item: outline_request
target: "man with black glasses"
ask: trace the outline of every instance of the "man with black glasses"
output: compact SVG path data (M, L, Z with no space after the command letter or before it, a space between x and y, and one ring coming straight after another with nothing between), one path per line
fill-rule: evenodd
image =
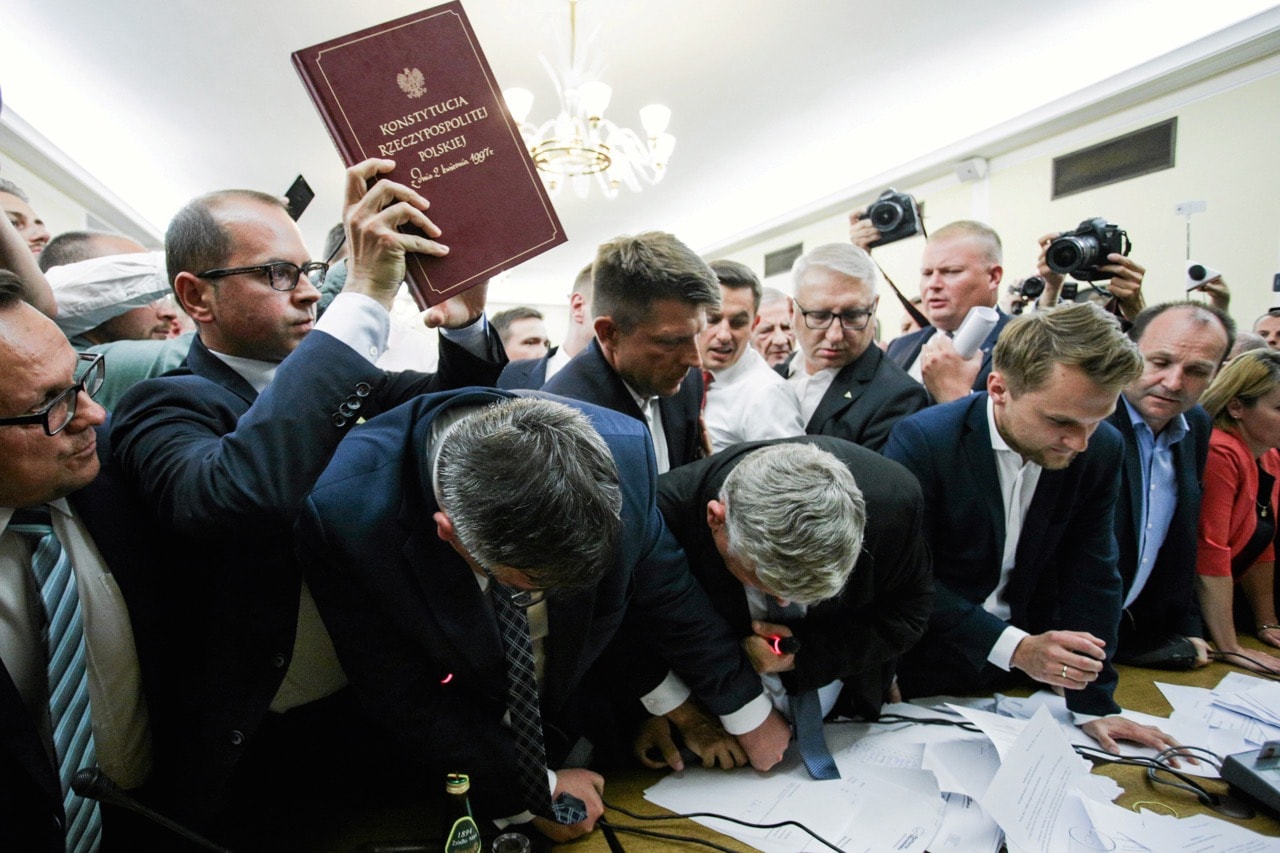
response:
M877 270L867 253L849 244L825 244L798 258L792 269L796 336L800 349L788 363L775 368L790 380L798 399L807 435L832 435L879 451L896 421L929 405L925 390L888 359L874 342Z
M427 311L427 322L443 330L438 374L387 374L373 364L386 346L390 306L404 274L406 252L445 255L440 229L426 217L427 200L405 186L382 180L365 190L392 163L370 159L347 170L346 216L351 255L346 285L317 323L314 314L325 264L313 261L281 199L249 191L225 191L197 198L176 215L166 234L167 267L174 292L199 329L183 369L134 387L112 414L113 461L154 514L157 528L177 536L180 556L158 583L166 612L182 615L152 636L138 636L139 646L167 651L170 661L154 679L144 668L154 718L156 802L235 847L282 849L296 842L263 835L268 828L298 826L290 807L318 809L343 797L377 791L379 744L345 689L346 680L292 552L290 532L297 507L352 425L424 392L495 383L506 356L482 315L486 290L478 287ZM409 223L431 237L399 233Z
M91 399L103 384L103 356L77 355L54 323L22 299L22 285L13 273L0 269L0 720L0 820L7 849L39 851L88 851L130 848L110 820L105 835L100 808L70 791L70 782L79 769L97 764L123 788L139 786L148 771L147 711L141 692L132 628L112 569L142 570L132 545L143 532L131 528L129 515L118 502L105 498L99 484L99 446L95 428L104 422L104 410Z

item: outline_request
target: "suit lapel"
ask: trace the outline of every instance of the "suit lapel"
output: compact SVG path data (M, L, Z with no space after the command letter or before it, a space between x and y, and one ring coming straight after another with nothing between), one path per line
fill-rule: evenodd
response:
M1142 512L1144 503L1142 466L1135 431L1129 416L1128 409L1122 399L1117 401L1116 411L1110 419L1112 423L1120 432L1124 442L1125 450L1123 458L1124 474L1126 489L1122 496L1122 504L1127 502L1130 520L1124 531L1125 538L1133 536L1135 540L1130 543L1134 554L1134 561L1122 561L1121 570L1122 574L1129 574L1130 569L1136 570L1136 561L1141 556L1137 553L1141 543L1136 538L1137 532L1142 530ZM1131 576L1126 579L1126 589L1132 580Z
M974 397L966 415L964 431L961 438L961 447L965 467L975 479L977 493L982 496L992 528L996 535L996 541L1003 543L1005 536L1005 515L1002 494L987 417L987 395L979 394Z
M818 432L823 424L835 419L861 396L867 383L873 378L880 359L884 354L872 343L856 360L847 365L839 371L826 391L806 426L806 432L812 434Z
M14 762L28 774L44 796L60 811L62 799L61 787L53 766L38 734L25 704L5 667L0 663L0 749L9 754Z
M211 352L197 336L193 341L185 362L191 372L217 383L243 399L250 406L256 399L257 393L247 381Z

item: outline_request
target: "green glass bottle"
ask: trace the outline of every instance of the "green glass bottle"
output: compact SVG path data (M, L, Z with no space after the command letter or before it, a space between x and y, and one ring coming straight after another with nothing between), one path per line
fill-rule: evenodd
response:
M446 778L446 838L444 848L445 853L482 853L483 848L481 835L470 809L468 795L470 785L468 776L464 774L448 774Z

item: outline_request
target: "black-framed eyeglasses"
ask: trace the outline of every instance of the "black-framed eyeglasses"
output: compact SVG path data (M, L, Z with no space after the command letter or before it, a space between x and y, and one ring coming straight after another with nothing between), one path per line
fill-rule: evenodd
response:
M859 331L865 329L874 311L873 309L843 312L838 314L828 311L807 311L799 303L795 302L796 307L802 316L807 327L814 330L825 330L829 328L836 317L839 317L840 323L843 329L849 331Z
M76 415L79 392L84 391L92 399L101 388L105 375L105 362L103 354L81 354L77 368L79 377L74 385L62 392L39 411L32 414L0 419L0 426L15 425L40 424L47 435L54 436L65 428Z
M295 289L301 275L305 274L314 285L322 284L329 266L326 262L312 261L301 266L288 262L281 261L272 263L234 268L222 268L196 273L196 277L214 280L238 274L262 274L266 276L267 282L272 289L285 292Z

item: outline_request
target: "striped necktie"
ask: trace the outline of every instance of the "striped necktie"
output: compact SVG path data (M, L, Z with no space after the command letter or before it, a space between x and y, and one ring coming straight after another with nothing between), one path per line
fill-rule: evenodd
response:
M71 791L71 781L78 770L96 764L86 670L85 645L76 580L70 562L52 528L48 506L16 511L8 528L30 542L32 573L39 587L45 618L42 635L46 650L50 717L58 773L63 791L66 822L66 850L70 853L91 853L98 850L101 838L101 818L97 802L83 798Z
M582 822L587 816L584 802L565 791L553 802L549 788L539 697L527 610L532 598L529 593L506 587L490 577L490 597L496 613L507 664L508 702L511 728L515 736L517 755L518 783L527 807L536 815L567 825Z

